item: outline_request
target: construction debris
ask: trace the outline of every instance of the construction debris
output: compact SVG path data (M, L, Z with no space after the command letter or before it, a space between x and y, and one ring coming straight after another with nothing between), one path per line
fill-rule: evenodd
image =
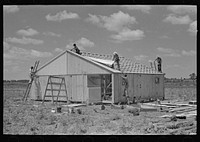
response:
M101 110L105 110L105 108L104 103L103 105L102 103Z
M154 107L150 107L150 106L144 104L140 104L140 111L146 111L144 112L149 111L158 111L158 108Z
M75 104L61 105L64 107L77 107L86 106L86 104L77 104L73 103Z
M56 112L59 113L61 113L61 107L60 106L56 108Z
M190 101L189 104L194 105L198 104L197 103L196 101Z
M182 107L178 108L175 108L169 111L170 112L176 112L185 111L190 110L188 111L196 110L196 107Z
M128 111L130 113L134 115L132 116L138 116L140 111L138 108L129 108Z
M164 115L159 117L166 118L170 118L174 117L182 119L186 117L187 118L188 117L195 116L198 114L195 112L190 113L186 114L186 113L179 114L173 115L175 114L168 115Z
M111 104L111 109L123 109L125 107L121 107L124 105L117 105Z

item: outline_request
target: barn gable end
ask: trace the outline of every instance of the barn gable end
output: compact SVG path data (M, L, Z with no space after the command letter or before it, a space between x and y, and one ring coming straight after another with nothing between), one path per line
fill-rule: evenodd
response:
M39 75L59 75L76 74L109 74L113 72L120 72L99 63L93 61L69 51L65 51L64 54L61 54L56 57L52 60L44 65L39 69L38 70L36 74Z

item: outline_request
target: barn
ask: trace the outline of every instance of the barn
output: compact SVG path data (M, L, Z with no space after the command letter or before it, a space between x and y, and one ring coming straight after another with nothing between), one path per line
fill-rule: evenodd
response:
M98 54L94 53L84 52L80 55L73 52L69 50L66 50L39 68L36 73L36 78L34 79L30 93L30 98L36 100L55 100L59 91L59 100L68 100L74 102L95 103L105 101L113 103L125 102L124 92L125 86L124 80L122 76L127 75L128 85L128 94L131 101L134 97L139 100L143 100L152 98L154 99L158 98L160 99L164 99L164 74L157 71L152 67L133 62L131 59L127 59L124 57L120 57L120 71L115 69L111 68L112 60L112 55L106 55ZM44 95L47 96L44 99Z

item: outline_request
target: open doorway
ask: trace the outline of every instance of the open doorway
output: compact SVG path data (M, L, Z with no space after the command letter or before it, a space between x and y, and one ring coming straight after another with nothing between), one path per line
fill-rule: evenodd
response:
M111 74L104 74L106 75L101 75L101 95L102 101L112 101L112 78Z
M89 90L89 102L91 102L108 101L108 102L112 101L112 75L110 74L100 74L100 75L95 74L91 74L87 76L88 80L87 82L87 86Z

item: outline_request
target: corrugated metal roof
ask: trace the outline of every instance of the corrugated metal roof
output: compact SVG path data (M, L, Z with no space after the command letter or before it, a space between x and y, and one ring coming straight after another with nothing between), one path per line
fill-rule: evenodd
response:
M137 63L130 59L128 59L124 57L119 57L120 59L120 68L123 73L137 73L154 74L163 74L165 73L161 73L157 71L153 68L150 68L150 66L143 65L139 63ZM94 53L86 52L82 52L82 56L95 58L98 59L108 60L112 60L113 55L107 55Z

